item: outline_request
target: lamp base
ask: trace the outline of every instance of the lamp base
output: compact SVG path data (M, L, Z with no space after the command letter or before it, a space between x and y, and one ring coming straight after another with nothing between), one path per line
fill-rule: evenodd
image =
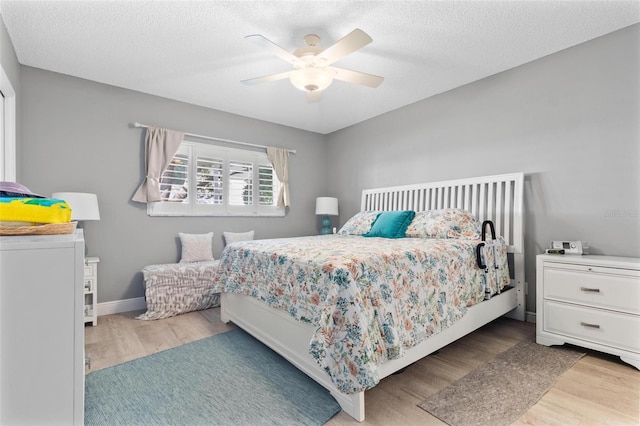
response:
M331 226L331 222L329 217L328 215L323 218L322 223L321 234L324 235L332 234Z

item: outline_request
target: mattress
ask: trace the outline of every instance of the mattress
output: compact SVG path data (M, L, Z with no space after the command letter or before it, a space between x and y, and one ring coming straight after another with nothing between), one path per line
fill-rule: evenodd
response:
M501 239L496 240L496 268L488 276L476 264L477 239L383 238L369 238L351 235L320 236L250 241L230 245L223 250L213 286L221 291L251 296L276 309L286 312L294 319L314 325L315 331L310 341L309 352L341 391L348 394L368 389L378 384L377 366L387 360L402 357L407 349L444 330L464 316L469 307L485 299L485 291L498 292L510 282L505 242Z

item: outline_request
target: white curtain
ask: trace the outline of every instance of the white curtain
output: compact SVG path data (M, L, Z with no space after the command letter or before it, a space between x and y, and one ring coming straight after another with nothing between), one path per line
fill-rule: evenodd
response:
M289 153L288 149L271 147L267 147L267 155L272 164L274 170L278 179L282 185L278 194L277 207L289 207L290 205L289 185L288 166L288 161Z
M146 157L146 175L143 181L132 198L133 201L145 203L157 201L161 201L160 182L160 178L170 163L178 149L184 137L184 133L161 128L149 127L148 126L145 139Z

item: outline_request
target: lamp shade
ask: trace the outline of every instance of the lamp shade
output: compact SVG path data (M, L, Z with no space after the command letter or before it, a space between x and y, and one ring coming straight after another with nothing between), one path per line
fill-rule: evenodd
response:
M321 91L328 87L333 82L333 74L324 69L309 67L311 68L306 68L295 70L289 73L291 82L297 89L308 92Z
M338 204L338 199L331 197L317 197L316 200L316 215L339 215Z
M71 208L72 212L72 216L71 220L77 221L100 220L99 208L96 194L89 193L69 192L58 192L52 194L52 198L64 200Z

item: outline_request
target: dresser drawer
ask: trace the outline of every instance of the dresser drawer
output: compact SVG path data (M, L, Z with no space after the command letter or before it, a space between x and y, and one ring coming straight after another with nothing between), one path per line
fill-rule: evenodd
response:
M543 323L544 331L559 334L629 351L640 353L640 317L627 314L610 312L586 307L550 301L544 301L544 318Z
M561 267L544 267L544 298L586 305L636 314L640 314L640 276L637 271L623 271L607 268L588 267L573 265L561 265Z

